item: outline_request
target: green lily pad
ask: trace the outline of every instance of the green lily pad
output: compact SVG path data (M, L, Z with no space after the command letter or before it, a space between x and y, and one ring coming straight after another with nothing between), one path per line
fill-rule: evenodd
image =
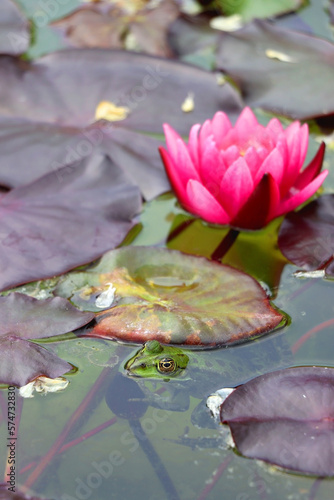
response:
M215 0L215 4L228 16L238 14L242 17L243 21L247 22L255 18L266 18L286 13L298 9L302 4L304 0L279 0L281 1L273 0L236 0L232 2L229 0Z
M185 255L178 251L148 247L125 247L105 254L99 264L84 272L70 273L67 277L56 289L56 293L71 300L76 305L85 310L101 311L96 314L96 325L86 333L91 336L129 341L139 343L155 339L161 342L185 345L211 346L236 344L267 333L285 322L283 315L271 306L264 290L252 277L230 267L211 262L204 258ZM101 309L101 303L105 304L105 309Z

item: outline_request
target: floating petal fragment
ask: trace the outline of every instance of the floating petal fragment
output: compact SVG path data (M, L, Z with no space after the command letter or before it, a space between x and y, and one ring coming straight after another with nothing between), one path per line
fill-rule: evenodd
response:
M67 379L63 377L58 377L53 379L46 377L42 376L29 383L19 389L19 393L21 397L26 398L30 398L34 397L33 393L34 391L45 394L58 392L66 389L69 383Z

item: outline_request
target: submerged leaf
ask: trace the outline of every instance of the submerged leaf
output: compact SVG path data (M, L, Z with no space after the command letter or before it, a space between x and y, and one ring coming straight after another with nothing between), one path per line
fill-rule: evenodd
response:
M321 476L334 476L334 373L334 369L314 366L285 369L260 376L237 388L224 402L221 409L221 420L230 427L235 444L239 451L247 457L259 459L296 472Z
M135 2L130 2L132 13L123 2L113 6L110 2L99 2L93 5L83 5L65 17L52 23L53 26L62 30L68 43L77 47L128 48L132 50L142 51L163 57L172 56L167 39L168 26L176 19L179 13L179 6L172 0L163 0L152 6L143 3L135 10ZM129 39L133 41L129 48Z
M217 67L225 71L234 78L241 88L246 103L254 107L260 107L296 119L304 119L334 114L334 95L332 89L332 83L334 76L334 45L328 41L313 36L274 26L268 22L258 20L249 24L237 32L222 34L217 57ZM316 93L316 99L309 98Z
M1 319L0 330L0 383L20 386L24 386L36 378L42 376L50 378L56 378L71 370L72 366L44 348L27 340L54 336L66 333L87 324L94 316L90 313L83 313L72 306L68 301L58 297L44 300L38 300L19 293L12 293L7 296L0 297L0 315Z
M13 0L1 0L0 25L0 53L4 54L17 55L26 52L29 46L30 39L29 26L28 20L26 19Z
M230 267L210 262L205 258L188 256L177 251L145 247L127 247L107 253L97 266L91 268L84 272L71 273L60 285L56 291L59 295L70 298L73 303L84 309L99 311L95 304L96 298L110 287L111 282L115 289L115 306L97 314L95 327L87 333L92 336L125 340L138 343L153 339L166 343L198 345L203 346L226 345L237 343L262 335L278 326L283 321L283 316L271 306L265 292L253 278Z
M224 13L227 16L238 14L241 16L244 22L248 22L255 18L266 18L284 14L297 9L303 4L303 0L285 0L281 1L273 0L234 0L232 3L231 0L214 0L214 4L218 6Z
M48 174L30 184L14 189L0 198L0 213L2 221L0 235L0 289L4 290L27 282L50 277L91 261L99 257L106 251L119 245L132 226L131 218L139 212L141 207L140 193L137 188L129 183L124 175L109 158L98 155Z
M295 264L308 271L325 270L326 276L334 278L334 267L333 263L334 255L334 194L329 195L325 195L310 203L296 213L292 212L284 219L279 232L278 242L280 249L285 256Z

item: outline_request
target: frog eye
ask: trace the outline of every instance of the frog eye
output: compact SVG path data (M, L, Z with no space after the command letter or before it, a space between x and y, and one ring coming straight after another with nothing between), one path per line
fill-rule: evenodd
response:
M158 371L161 373L169 373L174 371L176 367L175 361L171 358L164 358L160 360L158 366Z

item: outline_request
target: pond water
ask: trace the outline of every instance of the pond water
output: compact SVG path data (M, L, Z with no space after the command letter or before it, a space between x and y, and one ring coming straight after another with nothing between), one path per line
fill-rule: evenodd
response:
M45 396L38 394L32 399L24 400L18 439L19 481L28 485L41 496L65 500L92 498L101 500L110 498L187 499L239 499L332 499L334 492L333 481L288 474L256 461L249 460L233 452L228 445L228 434L225 428L214 421L204 404L207 396L220 387L233 387L263 373L284 367L314 364L333 366L331 328L324 328L298 348L294 345L305 333L319 324L333 318L332 281L298 279L292 275L296 267L286 263L276 249L268 250L274 240L269 236L278 229L276 223L256 239L246 232L225 257L224 261L237 267L241 255L247 254L249 261L241 264L249 271L253 261L249 253L261 252L261 247L266 246L267 261L261 261L261 268L253 271L266 287L272 290L275 305L286 312L292 319L291 324L277 332L250 343L225 349L196 352L207 360L220 359L227 369L223 376L212 377L202 372L199 380L187 380L181 385L177 379L160 383L144 382L148 389L158 394L158 405L148 396L141 395L137 380L125 376L124 364L137 350L139 346L118 344L112 341L78 338L60 342L46 342L49 348L78 368L75 374L68 376L70 384L66 391ZM141 218L144 227L133 243L164 246L167 235L180 212L173 195L164 195L147 205ZM197 241L205 240L206 253L216 246L217 232L201 223L192 229ZM186 251L193 246L193 238L186 230L170 242L170 246ZM148 442L154 448L165 471L157 470L157 456L144 446ZM137 417L132 400L145 397ZM133 423L139 421L142 429L135 428ZM289 350L294 346L296 350L294 357ZM170 410L165 400L173 403Z
M18 483L43 498L59 500L107 499L148 500L213 500L223 498L227 500L332 500L334 496L333 480L290 474L257 461L244 458L230 448L228 430L214 420L205 406L206 397L221 387L234 387L263 373L290 366L316 365L333 367L333 325L322 327L301 345L297 343L308 331L334 318L333 281L300 279L292 275L298 268L288 263L277 248L276 242L279 220L256 234L243 232L222 261L255 276L270 294L275 306L286 313L291 320L286 327L253 342L225 349L215 349L195 353L211 362L218 359L227 367L223 378L203 374L200 380L159 382L145 381L145 396L137 379L125 376L124 364L138 350L138 346L102 340L76 337L62 342L44 342L50 350L77 367L77 371L67 376L71 383L65 391L45 396L38 394L29 399L16 398L18 413L22 405L17 445ZM171 194L166 194L147 204L140 218L143 230L126 244L165 247L208 257L226 234L226 229L216 229L198 221L178 233L174 230L186 217ZM42 22L42 14L30 56L34 57L59 48L59 40ZM57 10L49 18L59 17L74 8L79 1L57 2ZM43 1L19 1L32 15L43 8ZM327 192L334 192L334 178L332 172L324 185ZM303 16L314 15L316 0L305 9ZM2 443L6 441L7 431L2 424L0 430ZM2 406L6 404L6 390L0 396ZM322 8L317 10L321 27ZM333 161L333 153L329 153L326 162ZM311 151L318 145L312 140ZM328 27L327 36L332 36Z

